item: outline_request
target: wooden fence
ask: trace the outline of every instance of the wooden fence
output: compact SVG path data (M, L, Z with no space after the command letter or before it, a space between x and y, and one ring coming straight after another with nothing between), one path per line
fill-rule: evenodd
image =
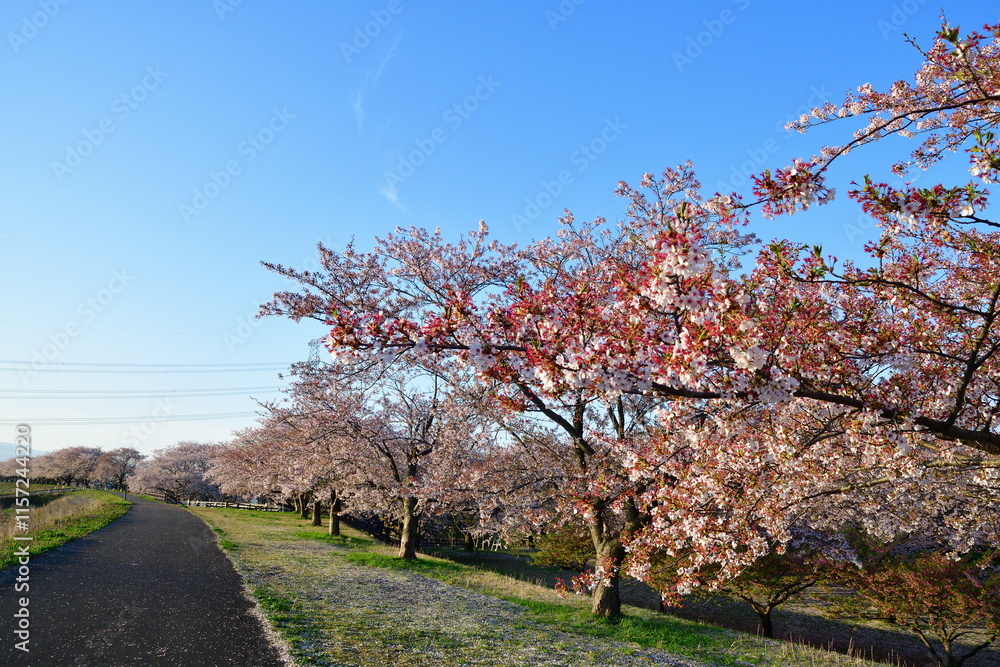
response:
M272 504L261 504L219 501L196 501L188 500L185 504L189 506L212 507L219 507L241 509L260 511L269 511L282 512L293 511L285 506Z
M58 488L52 488L34 491L29 490L28 495L30 496L47 495L55 493L61 493L69 491L79 490L84 487L62 487ZM18 497L23 497L23 494L18 496L15 492L4 496L0 496L0 498L7 499L12 499Z
M176 498L163 493L147 492L146 491L138 492L133 491L132 494L145 496L161 502L172 504L179 504Z
M71 491L79 490L80 487L65 487L61 488L54 488L35 491L29 491L28 496L33 497L63 493ZM16 493L14 494L0 496L0 509L7 509L14 506L16 498L23 497L23 493L20 497Z

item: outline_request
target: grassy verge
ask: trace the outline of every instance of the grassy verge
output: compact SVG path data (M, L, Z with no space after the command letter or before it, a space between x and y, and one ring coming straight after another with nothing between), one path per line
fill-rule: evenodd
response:
M561 599L552 588L489 570L422 555L416 562L408 562L384 553L353 552L345 555L346 560L371 566L407 570L512 602L526 609L528 619L554 629L608 641L626 643L688 657L713 665L755 665L761 667L785 667L792 665L807 667L870 667L876 663L791 643L771 641L714 626L627 605L623 617L618 624L610 624L591 615L589 598L574 596Z
M58 495L31 498L31 510L27 516L29 531L22 531L15 525L15 510L3 510L0 525L0 570L16 563L14 555L15 545L14 536L29 536L33 538L29 543L29 554L33 556L48 551L103 527L123 515L131 504L108 492L93 490L80 490Z
M643 609L627 607L624 620L614 626L591 617L588 599L573 596L561 600L551 588L457 562L424 556L412 563L394 558L393 551L346 527L342 538L330 538L321 527L312 527L295 515L210 508L189 508L217 531L274 628L282 635L298 665L389 665L394 658L412 665L585 665L596 664L635 665L654 664L648 651L660 651L692 659L703 665L735 665L828 667L869 666L875 663L787 643L771 641Z

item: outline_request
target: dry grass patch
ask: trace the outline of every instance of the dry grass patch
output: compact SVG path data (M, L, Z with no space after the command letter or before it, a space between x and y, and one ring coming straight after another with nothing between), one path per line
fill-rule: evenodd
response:
M29 554L33 556L48 551L103 527L123 515L132 504L108 492L93 490L77 490L63 494L31 497L30 511L25 515L29 531L21 530L17 524L17 514L14 509L3 510L0 522L0 569L15 564L15 536L29 536L33 538L29 543Z

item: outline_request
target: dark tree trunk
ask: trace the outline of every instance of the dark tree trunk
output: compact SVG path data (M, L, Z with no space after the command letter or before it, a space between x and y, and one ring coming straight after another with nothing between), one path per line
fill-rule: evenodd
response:
M419 533L418 523L420 518L416 515L415 509L417 504L417 498L413 497L406 497L402 499L403 516L400 537L400 547L397 557L408 560L416 560L416 550Z
M335 491L331 491L330 496L330 513L329 534L332 536L338 536L341 534L340 527L340 516L339 514L342 508L342 502Z
M938 667L962 667L962 663L965 663L965 658L957 659L951 654L951 642L944 640L941 643L942 652L940 653L935 649L930 637L918 628L910 628L919 637L921 642L927 650L927 653Z
M755 609L758 615L760 623L760 628L761 636L768 638L774 638L773 626L770 607L765 609Z
M299 497L299 511L301 519L309 519L309 509L308 496L305 494L301 494Z
M464 542L464 550L468 552L474 552L476 549L475 540L471 533L463 532Z
M965 661L965 658L958 658L953 653L953 646L951 641L947 639L942 639L943 656L939 660L939 664L941 664L945 667L961 667Z
M312 526L321 526L322 524L321 517L322 519L322 504L320 500L316 499L313 504Z

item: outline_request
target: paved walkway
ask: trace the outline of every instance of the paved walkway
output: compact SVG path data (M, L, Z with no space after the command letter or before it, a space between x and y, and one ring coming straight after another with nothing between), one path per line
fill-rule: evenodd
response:
M0 572L0 665L127 667L177 666L182 667L277 667L283 664L265 637L260 621L250 614L251 604L243 597L240 577L219 548L212 532L201 520L181 508L130 497L134 505L123 517L103 529L30 560L30 592L16 592L17 567ZM16 650L15 623L21 597L29 597L30 653Z

